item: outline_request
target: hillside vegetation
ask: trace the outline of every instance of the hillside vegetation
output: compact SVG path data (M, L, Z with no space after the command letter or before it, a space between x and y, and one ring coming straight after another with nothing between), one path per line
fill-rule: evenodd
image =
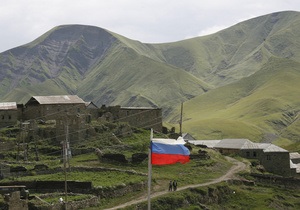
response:
M7 51L0 54L0 101L15 101L23 104L33 95L77 94L86 101L92 101L98 105L145 106L159 107L163 109L164 120L167 126L178 126L180 105L184 101L184 132L191 132L197 139L248 138L253 141L273 142L285 147L298 148L300 134L298 118L299 106L299 87L300 29L300 12L286 11L266 15L245 21L211 35L171 43L147 44L132 40L104 29L91 26L75 25L66 25L56 27L30 43Z
M199 139L243 138L248 138L254 141L270 142L276 140L283 146L298 141L299 128L299 110L300 102L297 96L300 94L300 85L299 81L300 71L299 65L297 62L276 58L271 58L268 64L263 67L261 71L239 81L223 87L215 89L209 92L184 103L184 130L193 133ZM175 122L178 116L172 119Z

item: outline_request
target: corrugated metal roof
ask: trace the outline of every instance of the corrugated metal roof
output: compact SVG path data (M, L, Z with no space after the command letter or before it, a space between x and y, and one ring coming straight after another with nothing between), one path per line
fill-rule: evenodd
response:
M36 100L39 104L85 104L85 102L80 98L76 95L56 95L54 96L33 96L32 98Z
M17 110L17 106L16 102L4 102L0 103L0 110Z
M219 142L219 143L215 145L215 148L219 148L236 149L242 149L244 145L248 145L248 147L251 143L253 144L250 140L246 139L224 139Z
M197 146L198 145L204 145L208 147L209 148L214 148L216 144L217 144L222 140L188 140L188 142Z
M243 145L241 149L259 149L259 145L256 143L254 143L249 140L247 141L246 141L244 145Z
M288 151L282 148L270 143L257 143L257 144L259 147L259 149L263 149L264 152L288 152Z
M292 152L294 153L290 153L290 159L300 159L300 154L297 152Z

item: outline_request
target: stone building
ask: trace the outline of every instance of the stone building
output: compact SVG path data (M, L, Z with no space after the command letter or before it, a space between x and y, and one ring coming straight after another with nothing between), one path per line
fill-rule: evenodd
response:
M221 153L225 155L236 154L242 157L249 159L254 159L259 160L260 164L264 167L266 171L284 176L296 176L297 172L296 168L290 166L290 161L291 163L290 155L289 151L277 146L270 143L254 143L247 139L225 139L221 140L193 140L188 142L197 145L207 145L207 147L217 149Z
M2 102L4 103L0 103L0 128L16 124L19 116L19 114L16 102Z
M296 170L290 168L290 158L289 151L275 145L268 143L262 143L258 145L262 150L263 151L263 155L259 157L259 160L266 170L267 171L272 173L279 174L285 176L293 176L296 174Z
M71 115L79 115L86 114L86 106L84 101L76 95L57 95L53 96L32 96L29 100L25 105L25 110L23 114L24 120L36 119L34 120L40 119L45 121L48 120L54 120L58 117L62 116L66 114Z
M156 131L161 132L162 130L162 112L161 108L143 107L131 107L111 106L109 107L103 106L99 110L97 118L104 118L108 121L117 122L126 122L131 126L141 128L151 128L155 130Z
M25 104L24 115L24 120L32 120L43 121L51 120L55 121L56 127L56 135L58 140L61 141L67 138L67 134L71 140L78 140L84 135L86 123L88 116L89 116L87 111L86 104L82 99L75 95L57 95L55 96L35 96L31 97L29 101Z

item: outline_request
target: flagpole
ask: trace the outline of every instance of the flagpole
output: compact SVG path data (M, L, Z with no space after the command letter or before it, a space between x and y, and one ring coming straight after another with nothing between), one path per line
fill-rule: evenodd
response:
M150 140L150 145L148 151L149 151L148 154L148 210L151 210L151 186L152 172L151 155L151 145L153 137L153 130L151 127Z

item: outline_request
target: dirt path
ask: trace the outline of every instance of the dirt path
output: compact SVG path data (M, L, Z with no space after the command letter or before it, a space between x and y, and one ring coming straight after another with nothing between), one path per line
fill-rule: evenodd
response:
M220 177L211 181L199 184L189 185L181 187L178 188L177 191L185 190L191 188L195 188L203 186L205 186L218 183L224 181L235 178L235 174L246 169L246 164L229 157L225 157L231 162L235 164L227 171L227 173ZM112 208L106 209L107 210L115 210L127 207L128 206L136 204L147 201L147 194L146 197L144 196L128 202ZM168 190L166 190L164 191L158 192L151 194L151 199L157 197L170 193Z

